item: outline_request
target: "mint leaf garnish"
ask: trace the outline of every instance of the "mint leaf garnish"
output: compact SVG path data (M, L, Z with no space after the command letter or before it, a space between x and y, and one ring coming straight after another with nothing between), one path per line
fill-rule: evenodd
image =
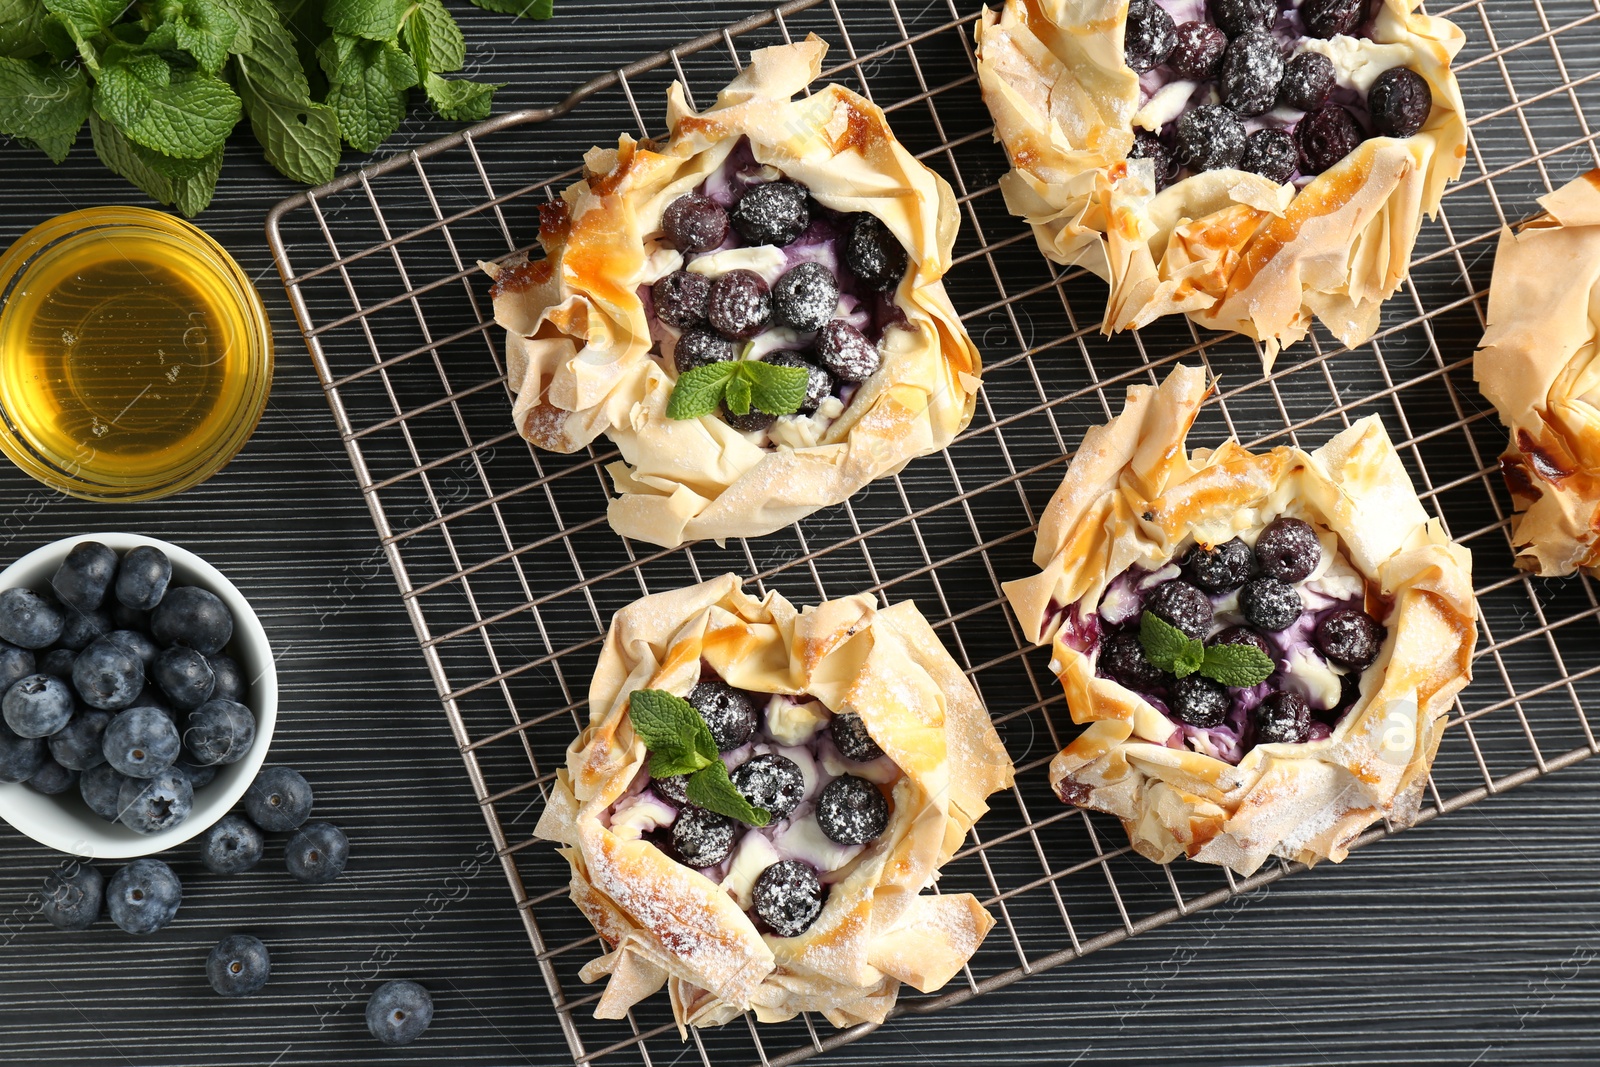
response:
M125 65L102 66L93 97L95 110L117 127L130 141L168 156L196 159L206 157L221 148L241 115L241 101L225 81L199 71L171 71L168 84L152 84L153 68L142 64L139 74Z
M240 36L250 38L249 52L234 57L235 84L254 133L270 163L281 172L298 181L317 185L332 179L340 155L341 135L333 109L313 102L306 73L294 39L267 0L232 0L233 8L244 24Z
M408 89L419 82L417 69L410 57L393 44L336 33L319 49L320 60L330 84L327 102L335 112L344 138L352 147L365 152L373 151L398 128L406 113Z
M408 12L400 30L400 41L422 73L424 84L428 73L441 74L460 70L465 61L465 41L459 26L439 0L423 0Z
M0 132L32 142L58 164L65 159L88 114L91 94L82 67L67 68L19 59L0 58Z
M634 730L653 755L649 773L657 778L696 772L713 763L720 764L717 747L703 718L695 708L682 698L661 690L638 690L629 695L629 716Z
M1147 657L1159 669L1170 672L1180 678L1192 673L1200 667L1204 660L1205 648L1201 641L1191 638L1180 630L1150 611L1145 611L1141 617L1139 637Z
M220 172L223 153L221 147L204 159L177 160L142 147L125 138L113 125L92 111L89 118L95 153L102 163L161 203L175 206L186 216L195 216L209 204Z
M691 776L687 784L687 795L689 803L757 827L766 826L771 820L770 813L763 809L752 806L738 791L732 782L725 765L719 759Z
M441 117L453 121L475 122L487 118L491 112L493 93L505 83L482 83L461 79L446 79L430 72L424 76L423 85L430 104Z
M751 376L752 405L760 411L774 415L784 415L796 412L805 400L809 381L809 371L800 367L789 367L761 362L748 364L748 372Z
M219 73L231 53L249 51L249 35L240 40L241 24L228 5L220 0L184 0L181 11L171 19L177 46L191 55L207 73Z
M752 392L747 368L751 365L746 361L740 361L734 364L734 371L727 380L723 401L729 412L742 416L749 414L752 400Z
M409 0L327 0L323 10L323 20L334 33L364 38L368 40L393 43L397 41L402 19L409 4Z
M1233 688L1247 688L1257 685L1271 675L1275 666L1271 659L1255 647L1247 645L1215 645L1205 650L1202 664L1198 667L1201 674L1225 686Z
M675 420L694 419L713 413L722 397L724 389L736 366L736 362L721 362L693 368L679 376L667 408L668 417Z

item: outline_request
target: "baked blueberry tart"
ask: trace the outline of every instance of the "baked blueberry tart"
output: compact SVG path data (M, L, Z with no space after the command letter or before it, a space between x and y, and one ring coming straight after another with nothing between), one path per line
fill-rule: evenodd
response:
M1102 329L1109 334L1179 312L1212 329L1237 331L1261 342L1269 370L1278 350L1304 337L1315 317L1348 346L1375 333L1381 304L1403 281L1422 216L1436 213L1444 187L1461 173L1467 131L1451 61L1465 39L1453 23L1417 12L1418 0L1008 0L1000 11L985 10L977 30L980 86L1013 169L1000 181L1009 210L1028 221L1045 256L1058 263L1084 266L1111 284Z
M489 264L496 319L508 332L507 364L516 427L532 444L559 452L575 452L604 433L622 453L609 469L617 492L607 515L619 534L670 547L691 539L765 535L947 446L972 417L980 359L943 289L959 218L951 187L898 143L879 107L836 83L799 96L818 76L826 45L814 36L802 43L759 50L708 110L696 113L678 83L668 92L668 138L658 143L621 136L616 147L590 150L583 178L541 212L542 259L511 265Z
M1600 484L1593 473L1600 469L1600 367L1595 358L1600 331L1592 310L1600 293L1600 171L1591 171L1539 200L1546 212L1518 228L1502 230L1489 293L1488 326L1474 361L1474 374L1484 396L1492 402L1511 436L1500 465L1516 509L1511 533L1517 567L1544 576L1569 575L1579 568L1600 576Z
M607 945L581 972L585 981L608 979L595 1016L621 1019L631 1006L666 986L679 1027L719 1025L749 1010L759 1021L780 1021L813 1010L840 1027L883 1020L903 982L925 992L943 986L975 952L994 920L970 893L924 893L987 807L986 796L1012 784L1013 766L975 690L911 601L880 609L866 593L799 610L774 591L759 599L744 594L738 577L728 575L696 586L644 597L614 615L590 689L590 724L571 745L535 833L559 843L572 868L571 895Z
M1231 440L1213 450L1185 451L1185 437L1208 390L1202 371L1178 366L1160 387L1132 386L1121 415L1088 432L1042 519L1034 559L1042 573L1006 585L1007 595L1029 640L1049 643L1073 721L1088 726L1051 761L1050 780L1062 801L1116 815L1138 852L1161 863L1183 854L1248 875L1273 855L1306 863L1342 859L1360 831L1382 817L1402 826L1414 819L1452 700L1468 681L1476 633L1470 554L1427 517L1377 416L1363 418L1311 453L1289 446L1254 454Z

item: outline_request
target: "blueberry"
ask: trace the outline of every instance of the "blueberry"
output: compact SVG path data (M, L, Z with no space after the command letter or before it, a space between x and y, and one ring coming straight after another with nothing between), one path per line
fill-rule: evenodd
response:
M389 981L373 992L366 1006L366 1023L372 1036L386 1046L406 1045L422 1035L429 1027L433 1014L433 1002L427 990L417 983L410 981Z
M81 650L98 638L109 634L114 627L109 613L102 610L84 612L68 607L63 610L64 626L57 643L59 647L75 652Z
M770 428L776 420L777 416L752 408L746 415L740 415L727 411L722 411L722 417L729 426L743 433L759 433L764 432Z
M836 378L846 382L861 382L871 376L879 367L880 357L877 347L853 326L841 319L835 319L824 325L815 340L815 353L818 364Z
M62 603L81 612L91 612L100 607L116 574L119 561L116 553L100 542L86 541L74 545L60 564L51 580L51 586Z
M270 977L270 958L267 948L261 940L251 935L233 934L221 940L208 954L206 965L207 978L212 988L218 995L226 997L242 997L255 993L266 985Z
M1230 592L1242 586L1255 572L1255 559L1251 549L1239 537L1215 546L1207 546L1198 543L1192 547L1184 563L1185 572L1193 583L1205 591L1220 594Z
M54 644L60 636L64 625L63 615L59 609L32 591L25 589L11 589L0 593L0 638L14 645L28 649L42 649Z
M121 824L139 833L148 835L163 832L179 825L189 816L193 805L193 787L187 776L172 767L149 779L129 778L122 783L118 797Z
M0 694L17 681L39 671L45 673L55 673L38 666L33 652L4 642L0 642ZM72 654L69 650L57 650L70 658ZM46 658L56 653L46 653Z
M17 734L0 721L0 782L24 782L38 772L47 757L46 743L41 738L26 738Z
M38 671L61 679L65 682L70 682L72 669L76 659L76 653L70 649L61 649L57 648L48 652L38 659Z
M735 688L720 680L712 680L698 683L685 698L698 711L706 722L719 751L724 752L740 747L748 740L756 726L760 710L755 695Z
M216 681L212 696L243 702L249 687L237 662L227 655L218 654L207 657Z
M908 259L906 251L893 234L877 217L868 213L854 215L845 237L843 252L844 265L857 279L870 288L886 293L897 288L907 269Z
M702 195L688 194L673 201L665 210L662 221L663 232L675 247L685 255L709 251L721 245L727 237L729 229L728 213L720 204Z
M322 884L333 881L343 872L348 861L349 845L346 835L330 823L319 821L306 824L291 837L285 848L285 860L290 875L303 884Z
M1177 680L1172 687L1169 705L1181 721L1192 726L1207 728L1218 726L1225 720L1230 706L1230 701L1225 688L1218 683L1195 672Z
M228 609L217 596L208 591L194 587L179 587L168 592L151 616L151 634L162 645L183 644L207 655L221 651L232 637L234 621Z
M25 782L26 787L35 792L45 795L58 795L73 789L78 785L79 771L63 767L52 758L46 757L39 770Z
M656 789L662 796L676 804L682 805L687 803L687 793L688 775L684 774L655 779L653 783Z
M199 839L201 863L209 870L218 874L237 874L255 867L261 859L264 851L264 836L258 828L239 815L229 813L201 835Z
M805 792L805 784L800 768L791 760L778 754L762 754L754 757L734 770L731 775L732 783L746 801L755 807L765 809L774 821L788 816L800 802Z
M1279 691L1268 695L1253 713L1256 732L1256 744L1281 743L1299 743L1304 741L1309 733L1310 719L1310 710L1303 698L1293 692Z
M1275 660L1276 656L1272 647L1262 636L1243 626L1234 626L1221 631L1206 642L1208 646L1238 645L1253 647L1271 660Z
M283 832L299 828L309 817L313 804L313 791L306 779L298 772L286 766L273 766L262 770L245 794L243 801L246 813L256 825L269 832Z
M144 666L138 655L129 651L122 645L106 637L97 639L81 652L74 661L72 676L73 687L82 699L91 706L106 709L120 709L131 705L144 688Z
M48 737L64 727L72 717L74 703L70 689L60 679L44 674L33 674L13 684L0 699L0 708L7 726L19 736L27 738L41 738Z
M207 658L193 649L183 646L174 646L160 652L152 665L151 677L176 710L188 710L196 708L211 698L215 687L215 675Z
M780 937L792 937L801 934L811 926L822 909L823 889L815 869L808 864L797 860L783 860L768 866L757 879L752 889L753 911Z
M1298 150L1291 135L1286 130L1265 128L1252 133L1247 137L1245 152L1239 164L1239 169L1260 175L1277 184L1281 184L1290 180L1298 164Z
M712 283L709 291L706 317L710 326L724 337L735 340L746 340L756 335L768 324L772 313L772 302L767 284L759 274L747 269L737 268L726 273Z
M142 706L131 708L113 717L103 736L104 753L109 764L119 772L134 778L152 778L171 767L180 753L181 743L177 728L169 717L155 707Z
M1409 68L1395 67L1384 71L1375 79L1369 91L1367 101L1375 132L1379 135L1400 138L1409 137L1420 131L1432 110L1432 92L1426 80Z
M1164 63L1175 46L1177 38L1172 17L1153 0L1130 0L1124 30L1124 57L1126 65L1137 73L1147 72Z
M171 562L163 550L154 546L144 545L133 548L125 554L118 569L114 590L117 604L130 611L150 611L160 603L168 588L172 575ZM127 622L119 620L119 625L127 626Z
M1286 61L1283 78L1279 87L1279 102L1285 106L1307 112L1317 110L1326 104L1336 84L1336 72L1331 60L1320 52L1304 51L1292 56Z
M79 781L79 792L85 803L93 812L108 822L118 822L121 811L119 798L121 785L129 779L105 762L83 771Z
M1276 41L1265 32L1236 37L1230 41L1219 69L1218 78L1223 105L1240 115L1249 116L1258 115L1270 109L1276 101L1284 70L1284 61Z
M192 787L198 790L209 784L214 780L217 769L211 765L201 766L181 757L173 766L173 770L181 773L188 778Z
M1209 598L1195 586L1179 579L1171 579L1153 589L1146 600L1145 608L1194 639L1203 638L1210 629L1213 619L1213 605Z
M82 771L105 762L102 743L103 735L112 718L111 713L99 709L85 708L76 712L66 725L49 737L48 746L52 758L63 767L73 770Z
M705 320L711 283L705 276L679 269L659 279L651 286L652 300L657 318L670 325L682 329L697 325Z
M810 224L806 190L797 184L787 180L754 185L744 192L730 214L732 224L746 241L755 245L786 245L794 241Z
M845 712L832 717L829 725L831 738L840 752L846 759L858 762L867 762L877 759L883 755L882 749L870 735L861 716L853 712Z
M1101 645L1098 661L1099 669L1126 687L1141 690L1155 689L1173 681L1172 676L1156 666L1150 661L1136 632L1126 632L1108 636Z
M249 708L235 701L212 698L189 714L183 733L183 745L197 765L211 766L232 764L243 758L254 743L256 732L255 718Z
M120 928L129 934L142 935L152 933L166 926L176 915L182 900L182 884L167 863L149 858L141 858L132 861L116 873L109 882L106 900L111 919Z
M1269 576L1261 576L1246 584L1239 594L1239 605L1248 623L1257 629L1275 633L1285 630L1299 619L1305 607L1298 592L1293 586Z
M866 779L852 775L841 775L826 786L817 801L817 818L819 826L828 838L840 844L850 845L863 844L876 840L886 829L889 815L888 804L876 785Z
M1233 111L1218 105L1201 105L1184 114L1178 121L1176 129L1176 157L1179 163L1195 171L1204 171L1234 167L1243 155L1246 137L1243 124Z
M691 867L702 868L717 865L731 853L738 825L727 816L699 807L689 805L682 808L672 826L671 835L674 848L682 862Z
M1312 573L1321 561L1322 548L1314 530L1309 523L1296 518L1280 517L1268 524L1258 536L1254 551L1261 573L1287 583L1301 582Z
M1324 39L1351 34L1356 28L1361 20L1366 0L1305 0L1299 10L1309 36Z
M838 304L840 293L838 282L831 271L824 265L814 262L804 262L793 267L780 276L772 291L773 308L778 324L804 332L815 331L832 318Z
M1127 159L1151 159L1158 189L1164 188L1176 174L1171 155L1163 141L1156 135L1147 131L1140 130L1135 132L1134 143L1127 153Z
M677 339L674 349L674 364L680 375L696 367L734 360L739 354L738 345L707 329L695 327L687 330Z
M764 362L778 366L792 367L807 370L807 394L797 411L801 414L811 414L816 412L822 401L832 393L834 386L833 378L825 371L793 352L784 351L772 353L764 357Z
M99 918L104 901L105 881L102 874L89 863L79 860L69 860L45 877L40 912L44 918L60 930L85 930Z
M106 635L112 642L136 655L147 671L152 665L161 649L144 632L126 629L116 629Z
M1353 116L1341 106L1329 105L1307 114L1295 127L1294 136L1300 155L1300 170L1309 175L1321 174L1337 164L1358 147L1365 138L1365 134Z
M1209 0L1208 6L1213 21L1230 37L1269 29L1277 19L1277 0Z
M1377 657L1386 634L1385 628L1366 612L1358 608L1351 607L1335 610L1322 617L1315 626L1314 639L1319 650L1331 661L1358 671L1363 670L1372 664Z
M1168 65L1182 78L1193 80L1204 80L1214 75L1228 44L1228 37L1220 30L1202 21L1190 21L1177 26L1175 32L1175 45L1167 59Z

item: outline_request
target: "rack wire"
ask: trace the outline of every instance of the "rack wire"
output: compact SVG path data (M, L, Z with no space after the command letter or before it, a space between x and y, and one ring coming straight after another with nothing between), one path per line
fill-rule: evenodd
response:
M1028 649L1000 591L1000 581L1027 574L1036 520L1084 429L1117 411L1127 384L1157 381L1175 361L1201 362L1222 381L1190 440L1315 446L1366 413L1382 415L1426 504L1474 554L1482 621L1475 680L1456 704L1428 786L1424 822L1600 752L1584 708L1600 697L1599 601L1588 578L1536 581L1510 568L1507 495L1496 470L1504 433L1471 381L1470 355L1483 327L1491 255L1500 227L1536 213L1535 198L1600 163L1588 115L1600 77L1600 0L1471 0L1432 12L1455 19L1469 38L1456 67L1471 114L1467 173L1448 191L1441 219L1424 227L1407 280L1373 341L1348 351L1320 329L1263 377L1255 344L1169 319L1108 340L1097 333L1105 286L1089 274L1050 266L997 193L1005 165L977 91L971 40L978 12L945 0L797 0L588 82L557 106L508 114L282 202L268 217L269 241L480 805L575 1062L648 1063L679 1041L663 996L642 1004L623 1022L590 1019L599 992L580 983L577 969L604 948L566 898L567 865L531 834L554 771L584 717L587 685L610 614L633 599L733 570L802 604L867 589L886 601L915 598L985 699L1018 767L1017 781L943 872L942 889L977 893L1000 923L964 972L941 994L904 996L898 1011L941 1010L1227 900L1300 868L1279 862L1246 879L1197 864L1154 865L1130 852L1115 821L1060 805L1047 786L1043 766L1074 730L1043 650ZM537 208L575 177L582 149L621 130L658 133L665 87L676 78L703 107L752 49L813 34L830 42L828 79L843 81L885 108L900 140L955 187L963 226L947 287L987 362L974 423L950 448L785 531L754 541L663 550L617 538L605 525L607 444L568 457L533 451L511 429L500 338L476 261L536 252ZM864 1035L805 1016L788 1023L690 1032L702 1063L790 1064Z

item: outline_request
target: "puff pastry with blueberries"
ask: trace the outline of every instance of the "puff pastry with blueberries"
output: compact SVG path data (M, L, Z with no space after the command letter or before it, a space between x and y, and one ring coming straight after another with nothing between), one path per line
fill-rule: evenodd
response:
M1342 859L1360 831L1382 817L1403 825L1414 818L1453 697L1468 682L1476 632L1470 554L1427 517L1377 416L1363 418L1312 453L1288 446L1253 454L1234 442L1188 452L1184 440L1208 390L1202 371L1178 366L1160 387L1133 386L1120 416L1089 431L1042 518L1034 558L1041 573L1006 585L1006 593L1030 641L1048 642L1073 721L1087 727L1052 760L1049 777L1061 800L1118 816L1138 852L1161 863L1183 855L1249 875L1272 855L1306 863ZM1265 675L1248 687L1217 680L1208 661L1260 653ZM1208 666L1164 664L1145 627L1193 642Z
M971 894L926 892L987 806L985 797L1012 784L1013 766L974 688L910 601L880 609L866 593L799 610L774 591L759 599L744 594L738 577L727 575L700 585L642 598L615 614L589 691L590 724L572 744L535 833L560 843L572 870L571 896L607 944L607 952L584 966L584 980L608 979L596 1017L621 1018L631 1006L666 986L679 1027L719 1025L749 1010L762 1022L815 1010L840 1027L884 1020L902 982L927 992L945 984L977 949L994 920ZM695 779L650 776L655 756L642 739L631 707L647 689L683 696L703 720L736 789L772 820L759 828L689 802Z
M1381 304L1403 281L1422 216L1436 214L1445 185L1461 174L1466 134L1458 85L1449 65L1465 39L1453 23L1416 12L1420 0L1007 0L1000 11L985 10L977 30L980 86L1013 168L1000 182L1010 212L1027 220L1043 253L1056 263L1085 266L1111 285L1102 327L1109 334L1179 312L1212 329L1237 331L1261 342L1269 369L1279 349L1303 338L1315 317L1346 345L1356 345L1376 332Z
M570 453L606 434L623 454L609 469L618 494L607 515L619 534L670 547L691 539L760 536L787 525L948 444L973 415L981 362L940 282L950 265L959 216L950 186L897 142L880 108L836 83L799 95L819 74L826 45L814 35L802 43L759 50L707 111L695 112L677 82L668 93L669 138L659 143L622 136L615 148L589 151L583 178L540 214L544 259L509 266L490 264L496 321L508 331L508 375L518 432L539 447ZM736 363L751 374L782 366L804 388L797 407L778 413L728 393L722 407L669 417L674 388L686 372Z

